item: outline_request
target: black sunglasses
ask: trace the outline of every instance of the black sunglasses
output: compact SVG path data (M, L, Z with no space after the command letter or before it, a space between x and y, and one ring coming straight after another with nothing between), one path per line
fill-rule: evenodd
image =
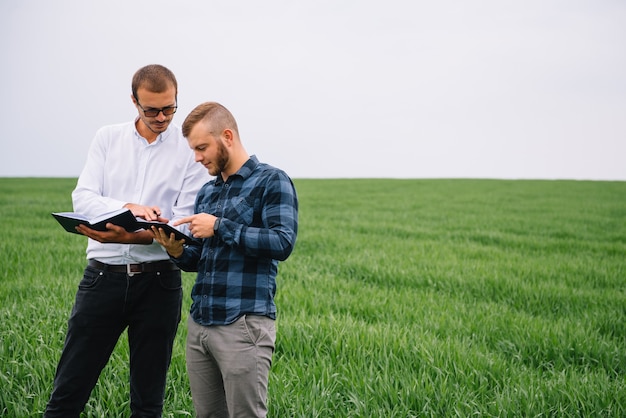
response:
M169 116L173 114L177 111L177 105L175 106L170 106L158 109L151 108L149 109L144 109L139 102L139 100L135 97L136 102L139 107L143 112L146 117L156 117L162 112L164 116Z

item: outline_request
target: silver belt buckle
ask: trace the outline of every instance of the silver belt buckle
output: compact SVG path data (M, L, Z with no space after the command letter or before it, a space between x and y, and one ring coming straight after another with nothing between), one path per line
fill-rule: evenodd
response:
M127 275L132 277L134 274L138 274L142 273L141 266L140 264L126 264Z

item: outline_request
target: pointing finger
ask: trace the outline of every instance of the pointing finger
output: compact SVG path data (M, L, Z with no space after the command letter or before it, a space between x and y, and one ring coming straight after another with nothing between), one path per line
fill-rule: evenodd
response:
M172 223L174 224L171 225L176 226L180 226L178 225L189 223L193 221L195 217L195 215L193 215L191 216L185 217L178 220Z

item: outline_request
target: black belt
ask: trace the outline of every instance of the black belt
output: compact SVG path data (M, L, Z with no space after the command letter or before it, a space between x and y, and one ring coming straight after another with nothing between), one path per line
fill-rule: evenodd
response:
M131 264L115 265L107 264L91 259L88 263L89 266L100 270L108 271L118 273L125 273L130 275L142 273L164 271L174 271L179 269L172 261L168 260L153 262L149 262L137 264Z

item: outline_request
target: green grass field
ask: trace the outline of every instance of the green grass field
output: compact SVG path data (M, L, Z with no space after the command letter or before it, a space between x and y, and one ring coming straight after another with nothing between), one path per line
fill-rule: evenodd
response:
M295 180L300 200L300 230L295 252L279 269L277 348L270 378L269 403L270 417L625 417L626 412L626 182L469 180ZM64 232L49 212L71 210L71 193L76 179L5 179L0 179L0 215L4 234L0 243L0 417L40 417L48 398L75 291L84 267L85 238ZM95 389L84 417L128 417L128 349L122 338ZM184 358L185 325L194 275L186 273L183 315L168 381L164 417L193 416Z

